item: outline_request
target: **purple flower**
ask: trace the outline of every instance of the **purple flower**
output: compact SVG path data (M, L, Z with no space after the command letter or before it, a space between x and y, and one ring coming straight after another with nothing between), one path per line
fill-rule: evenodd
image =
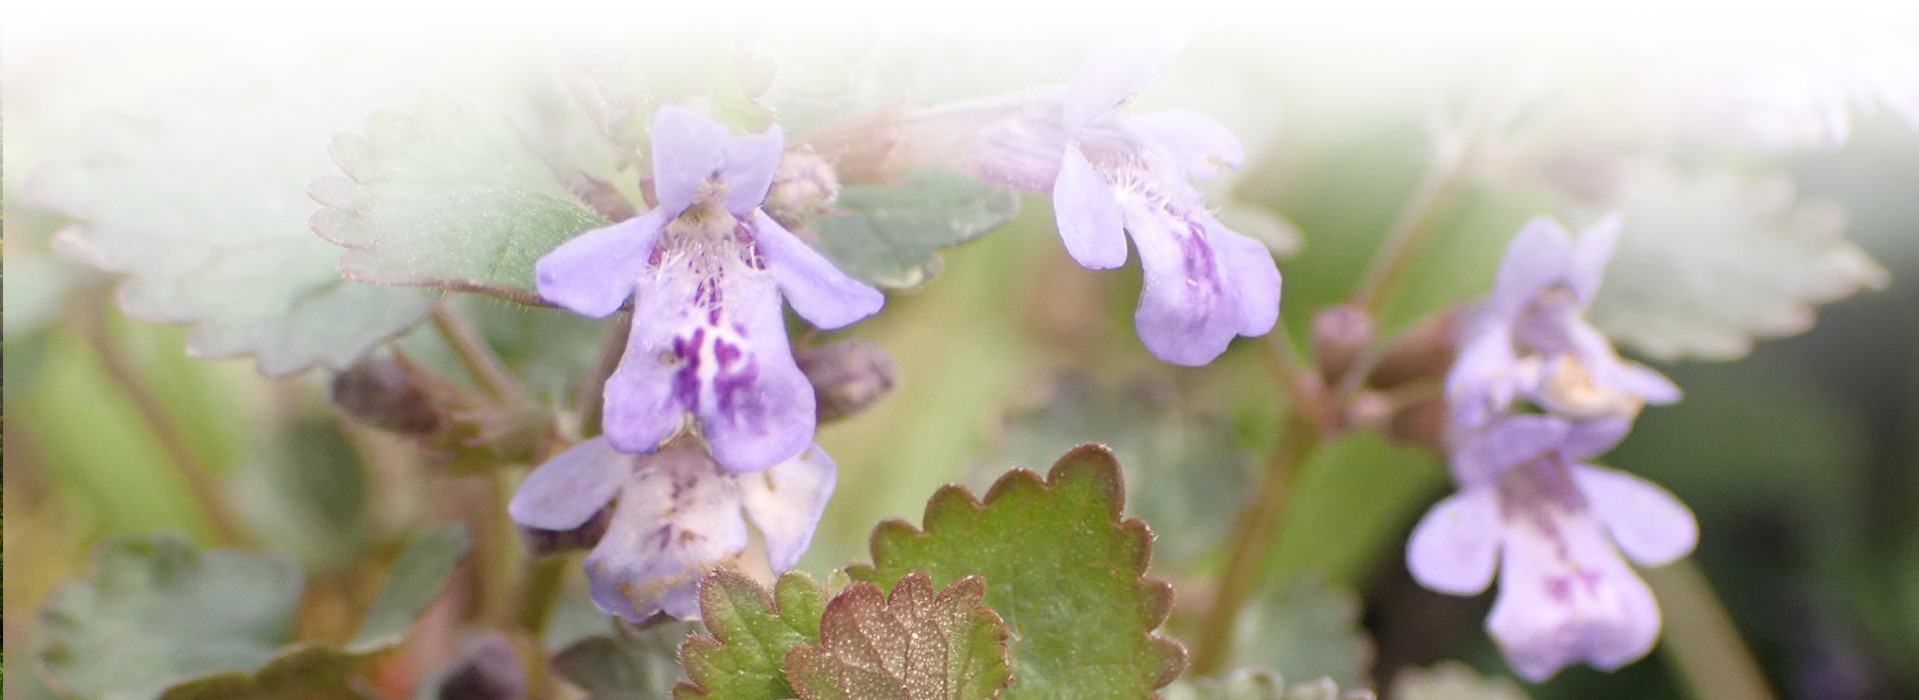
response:
M793 567L807 547L836 483L836 467L816 445L758 474L742 475L726 470L693 441L676 440L645 456L619 452L606 437L584 441L540 466L523 483L509 504L509 515L523 527L561 531L582 527L611 501L614 509L607 531L585 560L593 600L603 611L637 622L659 611L684 619L698 616L697 584L708 570L736 561L749 544L746 521L750 519L764 537L770 567L777 573Z
M1116 110L1157 77L1184 48L1184 38L1110 45L1093 56L1064 90L1037 90L976 107L976 112L1004 115L983 127L962 167L982 179L1013 187L1053 194L1058 229L1069 254L1088 269L1113 269L1126 263L1128 233L1139 251L1145 282L1135 319L1138 336L1156 357L1183 365L1204 365L1222 353L1235 335L1256 336L1269 332L1277 320L1281 277L1270 253L1258 242L1228 230L1212 216L1190 180L1218 176L1222 166L1238 167L1244 159L1238 141L1223 125L1197 112L1180 109L1128 116Z
M1605 337L1582 318L1597 291L1619 233L1619 218L1610 216L1585 231L1577 240L1553 219L1543 216L1528 223L1509 246L1499 270L1495 288L1461 336L1459 358L1447 377L1447 392L1455 425L1476 430L1509 411L1515 399L1524 398L1553 414L1579 420L1630 418L1646 403L1665 404L1679 400L1679 389L1658 372L1620 358Z
M591 318L608 316L632 296L634 317L625 355L605 387L604 431L610 443L622 452L649 453L681 430L684 417L693 415L716 460L731 472L755 472L785 461L809 445L815 430L814 394L790 353L780 304L783 297L799 315L822 329L839 328L876 312L885 300L879 292L850 278L759 209L783 154L779 128L757 137L732 137L724 126L692 110L670 106L659 110L652 127L654 183L660 206L638 217L579 236L541 259L535 272L541 296Z
M1579 462L1593 452L1609 447L1606 437L1578 436L1567 422L1551 417L1517 416L1495 424L1496 435L1489 436L1486 470L1461 476L1461 492L1440 502L1417 525L1408 547L1407 564L1415 579L1428 588L1460 596L1482 592L1499 571L1500 588L1486 626L1518 674L1533 681L1544 680L1566 664L1581 661L1607 671L1646 655L1655 643L1661 622L1658 606L1649 589L1620 555L1646 566L1662 565L1689 553L1697 541L1697 526L1690 511L1667 491L1625 473Z

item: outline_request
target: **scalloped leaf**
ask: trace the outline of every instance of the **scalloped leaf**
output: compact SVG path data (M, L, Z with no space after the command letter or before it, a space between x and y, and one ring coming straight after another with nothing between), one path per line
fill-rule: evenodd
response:
M261 666L292 639L295 616L303 585L298 565L290 557L227 551L202 552L177 537L165 536L149 540L128 540L109 544L99 552L89 578L69 585L51 597L41 612L46 637L38 661L62 691L83 697L117 699L154 698L173 683L211 674L250 671Z
M187 350L205 358L256 355L258 371L270 376L289 375L319 364L342 368L377 343L419 323L431 309L433 295L420 292L349 282L337 267L338 249L314 238L304 222L313 209L305 183L331 170L321 145L328 132L343 124L348 101L316 89L304 92L238 81L208 94L181 95L135 115L103 115L92 126L81 150L52 158L32 173L23 194L27 200L77 220L55 238L55 248L72 260L129 276L118 290L118 304L129 316L153 322L192 324Z
M1318 578L1308 576L1275 588L1242 610L1235 631L1236 640L1231 666L1279 669L1294 677L1313 678L1326 677L1338 685L1350 686L1366 681L1373 658L1373 643L1360 626L1360 598L1349 590L1329 586Z
M1369 690L1357 690L1341 693L1337 684L1327 677L1286 688L1279 673L1261 669L1245 669L1225 678L1182 680L1167 688L1165 695L1168 700L1373 700L1376 696Z
M545 304L531 291L536 260L573 237L609 223L582 204L507 118L477 102L429 92L404 107L381 110L368 117L363 131L338 134L332 143L333 158L347 177L324 177L311 182L310 196L327 207L311 217L311 229L325 239L348 249L339 264L350 278L375 283L482 292L527 304Z
M1620 240L1589 316L1611 338L1656 358L1735 359L1749 353L1754 340L1798 334L1813 326L1815 305L1845 298L1863 288L1883 288L1888 282L1887 273L1844 236L1845 212L1830 201L1797 199L1791 179L1779 174L1753 180L1727 171L1685 174L1669 164L1646 161L1629 166L1619 198L1624 224Z
M1151 552L1151 532L1143 521L1121 518L1125 492L1120 467L1108 448L1086 444L1059 458L1045 479L1018 468L1000 477L981 502L958 484L942 488L929 500L920 530L900 520L885 521L872 534L873 565L848 567L850 578L891 588L912 571L928 571L935 585L978 574L987 580L986 605L1001 615L1013 633L1014 684L1007 689L1007 698L1146 697L1174 680L1185 666L1185 649L1176 641L1153 634L1170 611L1173 590L1166 582L1144 578Z
M997 614L980 604L987 587L978 576L963 577L935 595L929 574L917 571L900 580L889 596L870 583L855 583L827 604L821 623L820 643L796 646L787 653L785 666L789 680L805 700L982 700L997 698L1012 678L1006 645L1009 630Z
M805 227L819 239L816 248L850 276L881 287L904 289L918 286L938 272L941 263L938 251L973 239L1014 218L1018 214L1019 199L1013 192L982 183L951 170L927 169L908 174L901 183L887 186L852 186L844 189L832 206L835 213L811 220Z
M675 686L673 696L677 699L713 697L729 700L785 700L798 696L784 675L786 653L795 646L819 641L821 620L827 603L824 590L806 573L791 570L780 577L771 596L748 576L735 570L721 569L710 573L702 582L700 592L702 619L712 637L700 636L687 640L681 649L681 663L691 680Z

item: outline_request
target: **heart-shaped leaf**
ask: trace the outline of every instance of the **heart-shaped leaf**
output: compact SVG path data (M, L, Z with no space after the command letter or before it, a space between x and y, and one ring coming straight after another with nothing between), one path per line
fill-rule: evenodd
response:
M788 652L785 665L789 680L805 700L968 700L996 698L1012 678L1006 646L1008 630L998 615L981 604L986 584L977 576L963 578L936 594L925 571L906 575L887 596L871 583L855 583L827 604L820 627L820 643L796 646Z
M674 698L722 698L728 700L785 700L798 696L784 675L786 653L795 646L818 641L826 602L825 592L809 575L793 570L781 576L775 587L777 600L746 575L727 568L710 573L700 586L702 619L712 636L691 638L682 646L681 663L692 681L675 686Z

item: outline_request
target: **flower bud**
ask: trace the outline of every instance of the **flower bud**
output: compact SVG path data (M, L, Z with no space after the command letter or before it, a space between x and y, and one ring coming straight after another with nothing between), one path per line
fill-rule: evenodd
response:
M1392 414L1386 426L1385 434L1394 441L1425 448L1435 454L1441 455L1448 454L1445 437L1445 431L1448 419L1448 410L1444 399L1435 398L1405 405Z
M861 339L853 338L795 351L795 361L815 389L818 421L827 422L856 414L887 393L896 384L898 372L887 352L876 344Z
M1366 378L1366 384L1372 388L1387 389L1429 378L1442 378L1452 366L1456 353L1456 335L1461 313L1456 307L1439 315L1400 335L1385 351Z
M389 356L367 356L334 377L331 388L331 401L344 413L358 420L385 430L405 435L422 436L439 430L444 420L420 377L410 364Z
M480 639L439 684L436 695L441 700L517 700L527 696L528 682L525 664L519 652L511 642L498 633L490 633Z
M768 215L789 229L801 228L810 220L823 214L839 195L840 183L832 163L824 156L814 153L809 146L802 145L784 153L761 207Z
M1323 310L1314 317L1312 325L1312 339L1314 354L1322 380L1329 387L1339 386L1344 378L1352 369L1373 338L1376 330L1374 323L1364 310L1352 305L1342 305Z

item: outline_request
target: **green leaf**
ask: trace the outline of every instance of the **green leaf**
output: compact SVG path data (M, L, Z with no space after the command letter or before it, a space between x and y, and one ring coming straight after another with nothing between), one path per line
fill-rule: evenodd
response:
M852 579L892 586L912 571L929 571L935 586L978 574L987 580L986 605L999 613L1013 631L1014 683L1008 690L1008 698L1146 697L1176 678L1184 665L1184 649L1175 641L1152 634L1171 610L1172 590L1166 582L1143 578L1150 557L1151 532L1141 520L1121 520L1124 492L1120 468L1110 451L1098 445L1083 445L1059 459L1045 479L1020 468L1001 476L981 502L962 486L950 485L937 492L926 506L923 531L897 519L882 523L872 534L873 566L856 565L847 570Z
M635 631L623 621L615 621L622 626L620 637L594 636L579 640L554 656L552 662L553 669L569 682L585 690L593 700L651 700L670 696L676 683L682 678L677 652L694 628L691 623L672 621Z
M404 639L413 622L440 593L450 579L454 569L465 557L471 547L471 539L464 526L455 525L423 531L413 538L394 564L378 596L363 618L355 639L346 646L348 650L360 652L379 650L396 645Z
M160 697L167 700L374 700L369 696L355 689L349 679L357 667L367 656L324 645L298 645L277 655L252 674L236 671L204 677L168 688Z
M1008 415L996 464L1040 465L1084 442L1100 442L1113 451L1134 491L1127 504L1127 514L1151 522L1180 524L1156 533L1155 552L1161 563L1181 564L1212 551L1228 529L1233 510L1218 505L1236 501L1248 487L1254 456L1236 443L1229 417L1182 404L1183 398L1170 382L1140 377L1115 390L1100 386L1084 374L1068 373L1053 379L1051 395L1036 407Z
M935 595L929 574L917 571L903 578L888 596L871 583L855 583L827 604L821 623L820 644L799 645L788 652L785 665L789 680L805 700L960 700L997 698L1012 678L1006 645L1009 630L997 614L980 604L985 592L985 582L977 576L963 577Z
M127 540L107 545L98 556L89 579L70 585L51 598L41 613L47 638L38 658L62 691L85 697L115 700L157 697L169 684L204 675L256 669L291 639L302 583L298 567L289 558L228 551L202 552L171 536L148 540Z
M1324 678L1286 688L1279 674L1261 669L1246 669L1225 678L1211 679L1182 680L1167 688L1164 694L1166 700L1373 700L1374 693L1364 690L1350 691L1342 694L1332 679Z
M1445 470L1435 457L1417 448L1394 445L1372 431L1350 433L1335 442L1322 444L1294 477L1294 491L1269 563L1267 580L1286 580L1301 574L1315 574L1334 586L1357 586L1382 556L1395 556L1404 545L1404 527L1446 484Z
M1359 685L1366 680L1373 656L1372 643L1359 625L1360 606L1358 597L1349 591L1330 587L1310 576L1294 582L1255 601L1242 610L1235 631L1233 666L1278 669L1295 678L1326 677L1341 686Z
M687 639L681 650L681 662L691 681L674 687L675 699L712 697L730 700L783 700L797 696L785 677L784 660L791 647L819 641L820 620L826 606L825 593L811 577L799 571L789 571L776 582L777 601L745 574L727 568L710 573L700 586L702 620L712 636Z
M1511 678L1488 678L1480 675L1468 666L1456 661L1448 661L1428 668L1407 667L1399 671L1393 682L1393 700L1526 700L1527 696Z
M332 143L333 156L348 178L328 177L312 181L311 196L327 207L312 217L312 229L322 237L348 249L339 265L353 279L384 284L478 291L527 304L543 304L531 290L535 261L562 243L607 222L580 203L510 121L478 103L431 92L407 106L379 111L368 118L364 132L339 134Z
M1836 204L1821 200L1798 200L1791 181L1781 174L1753 179L1729 172L1683 173L1667 164L1642 162L1628 168L1619 200L1625 227L1589 316L1612 339L1658 358L1734 359L1748 354L1755 339L1794 335L1812 327L1815 305L1847 297L1863 287L1882 288L1888 283L1887 273L1844 237L1845 214Z
M24 193L29 201L79 221L56 237L55 247L68 257L100 269L128 274L117 299L128 316L155 322L194 324L187 349L197 356L216 358L255 354L261 373L281 377L320 364L341 368L375 344L420 322L430 309L432 297L426 293L360 284L343 278L337 265L338 249L314 238L305 221L313 209L306 182L330 169L322 145L344 105L328 97L239 82L211 94L183 95L135 115L102 118L79 151L51 160L33 173Z
M972 179L954 171L930 168L912 173L900 184L889 186L855 186L844 189L832 206L838 213L811 220L806 228L818 237L817 248L843 271L857 279L885 288L914 288L936 274L940 266L939 249L966 242L1012 219L1018 212L1019 198L1013 193Z

